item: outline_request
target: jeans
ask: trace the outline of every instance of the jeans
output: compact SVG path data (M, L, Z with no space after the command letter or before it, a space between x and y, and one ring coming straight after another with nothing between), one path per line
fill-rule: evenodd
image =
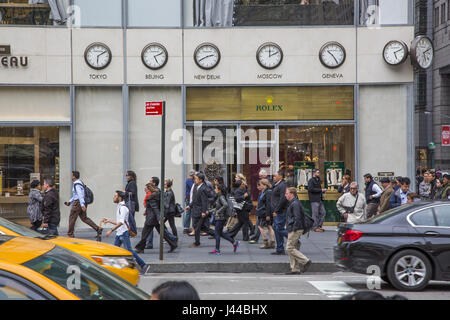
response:
M191 223L191 210L189 207L189 210L185 211L183 215L183 228L186 230L190 229ZM186 205L190 204L187 201L186 200Z
M227 221L228 220L215 220L215 233L216 247L216 251L220 251L220 241L221 237L230 242L233 244L234 244L234 240L229 234L225 233L223 233L223 229Z
M119 236L116 236L115 239L114 245L120 248L123 243L126 249L126 250L130 251L137 262L142 268L144 268L146 264L132 248L129 233L127 230L126 232Z
M276 251L279 252L284 252L284 237L288 238L288 233L286 229L285 230L286 220L286 213L279 213L281 214L277 214L274 218L274 230L276 241L277 246L276 247Z
M243 238L243 241L248 241L249 239L249 224L248 226L249 220L249 212L241 210L242 211L237 211L237 214L238 222L228 233L231 237L235 237L242 227Z
M311 202L312 216L312 217L314 221L313 230L319 228L317 227L322 227L323 224L326 216L326 211L323 202Z

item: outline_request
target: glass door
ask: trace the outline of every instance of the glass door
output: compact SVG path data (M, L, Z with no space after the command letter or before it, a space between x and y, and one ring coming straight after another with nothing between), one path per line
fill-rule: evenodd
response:
M239 166L240 172L246 177L251 195L253 201L257 201L258 197L257 183L259 179L259 173L261 169L265 169L271 179L276 169L276 155L277 137L274 126L241 126L239 132Z

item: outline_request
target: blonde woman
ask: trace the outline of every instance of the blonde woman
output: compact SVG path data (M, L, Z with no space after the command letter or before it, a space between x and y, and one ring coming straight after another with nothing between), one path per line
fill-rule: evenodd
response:
M267 179L263 179L258 181L257 188L261 192L258 201L258 205L256 209L256 214L258 217L258 222L257 224L263 238L263 245L259 248L264 249L271 249L275 248L275 236L273 228L273 214L271 206L271 200L272 186ZM269 233L270 241L267 238L265 227L267 227ZM257 239L250 241L253 243L257 243Z

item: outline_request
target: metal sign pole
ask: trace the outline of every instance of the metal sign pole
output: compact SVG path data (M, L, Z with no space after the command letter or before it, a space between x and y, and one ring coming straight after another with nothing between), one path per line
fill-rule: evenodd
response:
M164 209L164 195L165 173L165 134L166 106L164 100L162 110L162 116L161 147L161 178L160 183L161 187L160 208L160 260L163 260L163 251L164 225L164 220L165 216Z

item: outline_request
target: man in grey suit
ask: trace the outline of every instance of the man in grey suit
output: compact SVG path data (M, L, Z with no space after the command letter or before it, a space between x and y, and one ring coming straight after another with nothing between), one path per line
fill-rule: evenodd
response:
M207 218L208 208L208 200L207 187L205 183L205 175L202 173L197 173L194 177L195 184L191 196L190 203L186 210L191 210L192 221L195 232L195 242L189 246L191 248L200 246L200 235L201 229L205 219Z

